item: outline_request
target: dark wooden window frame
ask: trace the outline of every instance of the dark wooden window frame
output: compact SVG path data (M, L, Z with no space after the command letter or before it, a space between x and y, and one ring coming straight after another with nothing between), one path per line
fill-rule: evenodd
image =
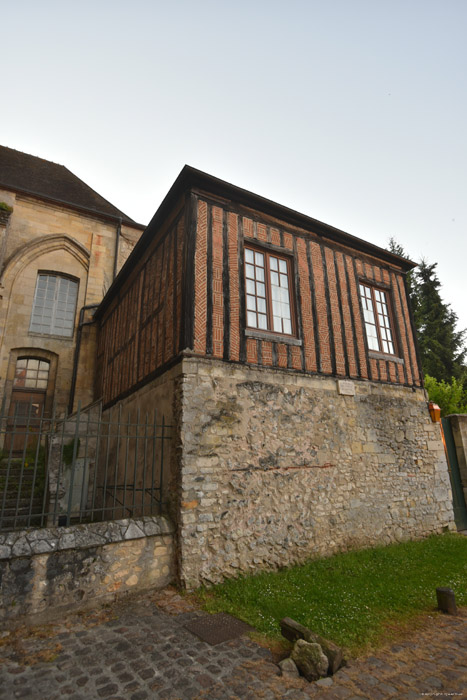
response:
M285 343L289 340L297 341L297 330L296 305L294 282L294 275L293 260L292 256L283 251L279 251L270 247L262 246L249 241L245 241L244 248L244 254L243 277L245 285L245 319L247 335L253 335L259 337L276 336L279 338L284 338ZM265 264L265 275L266 303L266 312L268 328L264 329L248 325L248 316L246 283L247 279L246 274L246 249L264 254ZM273 324L272 301L270 270L270 265L269 260L271 256L286 262L287 268L287 273L289 297L290 317L292 332L288 334L274 330Z
M362 298L360 290L360 284L370 289L377 337L380 350L375 350L368 347L368 351L370 356L374 355L383 359L388 358L396 361L399 357L399 348L398 346L395 320L393 310L393 305L391 292L391 288L383 284L378 284L361 277L358 281L359 286L358 293L362 316L363 326L366 337L368 339L366 328ZM394 350L394 354L383 350L383 341L381 334L380 322L376 304L375 290L383 293L385 298L389 321L389 329L391 333L391 340Z

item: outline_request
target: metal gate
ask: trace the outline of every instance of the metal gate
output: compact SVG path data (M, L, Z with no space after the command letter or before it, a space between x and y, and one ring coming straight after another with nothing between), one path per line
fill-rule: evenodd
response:
M453 505L455 522L458 530L467 530L467 508L464 496L454 439L450 422L448 418L442 418L442 425L445 441L453 499Z
M57 418L54 411L50 417L44 411L44 406L37 403L34 396L30 396L28 404L16 401L14 415L0 413L0 531L137 517L162 513L168 476L166 465L170 460L171 426L155 411L142 415L139 409L122 414L122 407L114 408L102 413L99 402L81 411L79 403L77 413L65 419Z

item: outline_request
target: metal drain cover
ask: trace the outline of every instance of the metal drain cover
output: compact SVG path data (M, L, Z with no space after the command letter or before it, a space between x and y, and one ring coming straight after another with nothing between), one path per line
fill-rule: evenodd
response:
M225 613L212 614L196 618L186 623L184 627L189 631L211 645L215 645L241 636L252 630L252 627L240 620Z

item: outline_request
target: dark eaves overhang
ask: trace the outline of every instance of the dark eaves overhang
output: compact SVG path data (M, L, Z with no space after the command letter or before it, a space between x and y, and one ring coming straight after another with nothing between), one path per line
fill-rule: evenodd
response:
M86 214L105 221L116 223L120 221L125 225L135 228L142 231L146 228L143 224L139 224L131 219L124 216L121 217L89 207L85 207L69 201L59 198L51 197L35 191L10 185L5 183L0 182L0 189L11 191L49 203L53 204L57 204L66 208L74 210L80 213Z
M257 210L290 224L307 230L344 246L349 247L398 267L405 273L416 267L416 263L412 261L320 221L203 172L190 166L185 165L164 199L106 294L94 316L96 318L102 314L133 268L134 263L138 260L158 229L184 195L190 191L201 194L212 195L224 201L242 205L247 208Z

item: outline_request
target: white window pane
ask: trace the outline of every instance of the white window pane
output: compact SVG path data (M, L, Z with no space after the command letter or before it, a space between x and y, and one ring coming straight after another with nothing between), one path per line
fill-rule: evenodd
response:
M270 269L274 271L277 271L278 269L278 262L277 258L271 256L270 259Z
M273 315L276 316L281 316L281 306L280 302L277 302L273 301L272 303L273 311Z
M264 280L264 269L259 267L256 267L256 279L263 282Z
M254 266L249 264L246 264L246 277L249 278L254 279L255 276L254 271Z
M368 337L368 343L370 350L373 350L378 351L379 349L378 341L377 337Z
M266 315L260 314L258 314L258 327L261 329L267 329L267 319Z
M273 286L271 290L271 294L273 302L274 301L280 301L281 299L281 290L279 287L275 286Z
M255 261L256 265L260 267L264 267L264 256L262 253L256 252L255 253Z
M288 334L292 334L292 330L291 321L287 319L283 319L283 332Z
M263 283L259 283L259 281L256 285L256 292L257 296L261 297L265 297L265 286Z
M51 334L56 334L69 337L72 335L75 315L78 286L77 282L66 278L54 275L39 275L37 282L30 324L30 331Z
M257 327L256 314L256 313L249 311L247 314L247 320L248 326L253 327Z
M249 310L256 311L256 300L254 296L248 295L247 296L247 309Z
M279 260L279 271L282 273L287 273L287 266L286 261L282 260Z
M290 308L288 304L286 304L282 303L282 317L285 319L290 319Z
M288 305L289 299L289 294L288 289L285 289L281 288L280 291L280 298L283 303L287 303Z
M287 275L281 274L280 277L280 281L281 287L288 288L288 280Z
M17 369L21 368L25 368L27 365L27 359L25 358L21 358L23 359L18 359L16 363L16 367Z
M247 263L253 263L254 261L254 255L253 251L249 249L245 249L245 259Z
M259 298L257 300L257 308L258 312L265 313L266 313L266 304L265 299Z
M255 285L254 281L250 280L246 280L246 289L247 293L251 294L255 294Z
M391 354L395 354L394 346L392 342L388 342L388 352Z
M281 317L277 316L275 316L273 317L274 323L274 331L277 332L281 333L282 331L282 321Z
M276 272L272 271L271 270L270 276L271 274L271 284L277 286L279 285L279 276Z

